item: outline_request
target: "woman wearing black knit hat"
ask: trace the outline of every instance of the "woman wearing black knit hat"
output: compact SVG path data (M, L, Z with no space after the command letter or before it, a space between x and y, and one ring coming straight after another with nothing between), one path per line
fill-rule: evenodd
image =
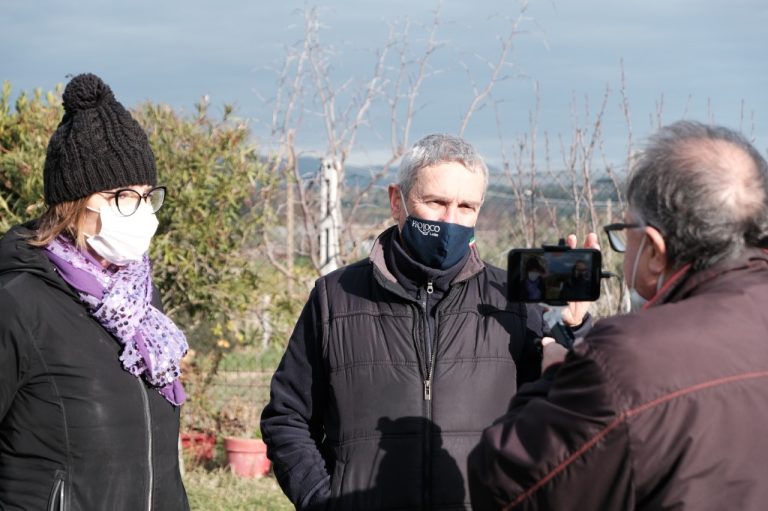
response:
M64 116L49 142L44 170L44 194L48 209L39 220L12 228L0 241L0 483L0 509L107 510L189 509L179 470L177 446L180 406L186 397L179 381L181 359L188 348L183 332L160 311L159 300L152 285L150 262L146 253L158 224L154 213L164 204L165 188L157 185L155 161L145 133L100 78L87 73L73 78L63 92Z

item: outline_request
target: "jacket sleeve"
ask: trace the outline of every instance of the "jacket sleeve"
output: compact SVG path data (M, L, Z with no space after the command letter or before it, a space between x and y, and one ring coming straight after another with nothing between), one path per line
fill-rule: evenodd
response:
M17 311L18 307L16 302L5 292L0 289L0 310L2 314L0 321L0 423L5 416L11 406L17 391L24 383L27 376L30 361L26 349L32 342L21 342L28 334L24 327Z
M322 335L323 323L320 310L320 294L316 286L302 312L292 334L282 359L272 379L270 393L270 400L263 411L261 419L262 436L267 446L268 457L273 462L275 475L282 489L297 509L323 509L330 496L330 477L321 449L321 443L324 437L323 416L327 401L328 385L322 354Z
M559 368L547 371L542 379L522 387L514 399L507 415L485 430L480 443L471 454L469 461L471 499L474 509L584 509L619 510L632 508L631 470L625 420L615 413L604 374L595 360L588 356L589 348L583 345L576 348Z

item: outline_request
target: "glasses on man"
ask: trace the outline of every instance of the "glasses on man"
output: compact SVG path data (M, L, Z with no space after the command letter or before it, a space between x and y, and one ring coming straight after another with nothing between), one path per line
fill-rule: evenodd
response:
M627 239L626 234L626 229L643 227L643 225L639 223L614 223L604 226L603 228L608 238L609 244L614 251L621 253L625 252Z
M166 190L166 186L158 186L143 194L135 190L127 188L125 189L119 189L113 192L99 192L100 194L114 197L115 206L119 214L123 216L130 216L134 214L139 207L143 199L151 208L153 213L157 212L162 206L165 200Z

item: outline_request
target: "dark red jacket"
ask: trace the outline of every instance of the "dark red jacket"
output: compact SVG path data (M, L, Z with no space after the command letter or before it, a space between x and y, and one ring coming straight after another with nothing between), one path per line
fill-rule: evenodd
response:
M557 370L552 381L541 380L521 389L507 416L485 431L482 441L470 458L470 486L473 506L477 509L608 510L659 509L726 510L765 510L768 506L768 433L768 259L764 253L753 250L740 259L703 272L679 275L665 286L649 308L638 313L600 321Z

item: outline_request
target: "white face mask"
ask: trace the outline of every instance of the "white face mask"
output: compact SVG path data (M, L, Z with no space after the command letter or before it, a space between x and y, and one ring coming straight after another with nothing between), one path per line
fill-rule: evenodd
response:
M120 266L140 260L147 251L158 226L158 221L150 206L143 201L133 215L125 217L118 214L108 205L104 205L98 210L101 222L101 230L97 235L88 237L86 241L95 252L110 263ZM92 211L97 211L89 208Z
M528 279L532 281L536 281L540 276L540 273L536 272L529 272L528 275Z

